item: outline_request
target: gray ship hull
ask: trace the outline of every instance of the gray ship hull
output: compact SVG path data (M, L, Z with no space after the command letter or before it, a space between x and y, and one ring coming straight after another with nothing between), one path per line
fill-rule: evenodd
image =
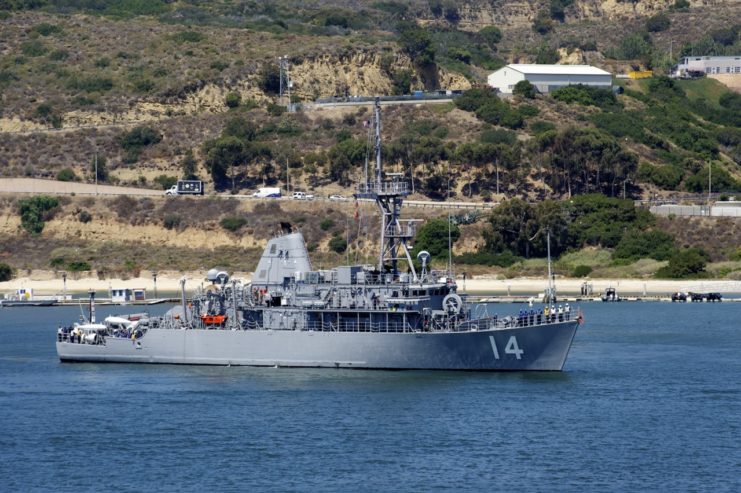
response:
M105 344L95 345L57 341L57 352L62 361L254 366L285 367L319 367L398 370L405 369L498 371L560 371L563 367L579 322L572 320L545 325L462 332L379 333L367 332L326 332L271 330L201 330L151 329L139 341L107 337Z

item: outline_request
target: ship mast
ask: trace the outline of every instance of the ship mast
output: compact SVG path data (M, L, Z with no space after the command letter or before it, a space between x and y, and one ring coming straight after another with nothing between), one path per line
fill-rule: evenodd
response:
M405 225L401 224L399 218L403 200L409 193L408 184L402 178L402 173L384 173L382 168L381 119L380 98L376 97L374 105L375 151L375 175L371 182L366 171L365 182L358 187L358 192L355 197L375 200L381 214L381 227L380 250L378 261L378 269L382 272L390 272L394 278L398 278L398 260L406 260L414 281L418 280L408 244L414 236L414 229L411 221Z

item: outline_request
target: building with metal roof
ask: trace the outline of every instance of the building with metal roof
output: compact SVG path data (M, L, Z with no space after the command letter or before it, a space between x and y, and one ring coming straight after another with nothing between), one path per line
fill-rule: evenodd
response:
M703 73L709 75L721 75L726 74L731 75L741 75L741 56L691 56L681 58L678 65L674 69L674 74L679 77L685 77L690 75Z
M612 74L596 67L585 65L558 65L536 64L510 64L490 74L487 79L488 85L497 89L504 94L511 94L516 84L523 80L527 80L532 84L542 93L548 93L560 87L579 84L597 86L607 89L612 88Z

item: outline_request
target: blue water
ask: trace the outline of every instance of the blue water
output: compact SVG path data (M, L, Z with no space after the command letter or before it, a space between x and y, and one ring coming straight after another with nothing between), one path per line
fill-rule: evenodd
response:
M513 490L518 491L741 491L741 303L703 304L636 303L584 304L588 324L577 334L564 373L508 373L398 372L59 363L53 343L58 322L71 322L80 314L77 308L0 308L0 491L469 491ZM127 310L99 308L99 315ZM502 312L517 307L496 306Z

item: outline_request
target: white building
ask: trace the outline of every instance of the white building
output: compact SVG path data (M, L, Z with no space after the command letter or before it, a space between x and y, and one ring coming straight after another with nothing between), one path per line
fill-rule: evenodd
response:
M704 73L708 75L717 75L728 74L741 75L741 56L693 56L682 58L675 69L675 75L681 77L689 76L691 72L700 73Z
M527 80L532 84L542 93L548 93L560 87L579 84L602 87L609 90L612 86L612 75L608 72L589 65L558 65L536 64L510 64L494 72L487 77L488 85L497 89L504 94L511 94L516 84L523 80Z

